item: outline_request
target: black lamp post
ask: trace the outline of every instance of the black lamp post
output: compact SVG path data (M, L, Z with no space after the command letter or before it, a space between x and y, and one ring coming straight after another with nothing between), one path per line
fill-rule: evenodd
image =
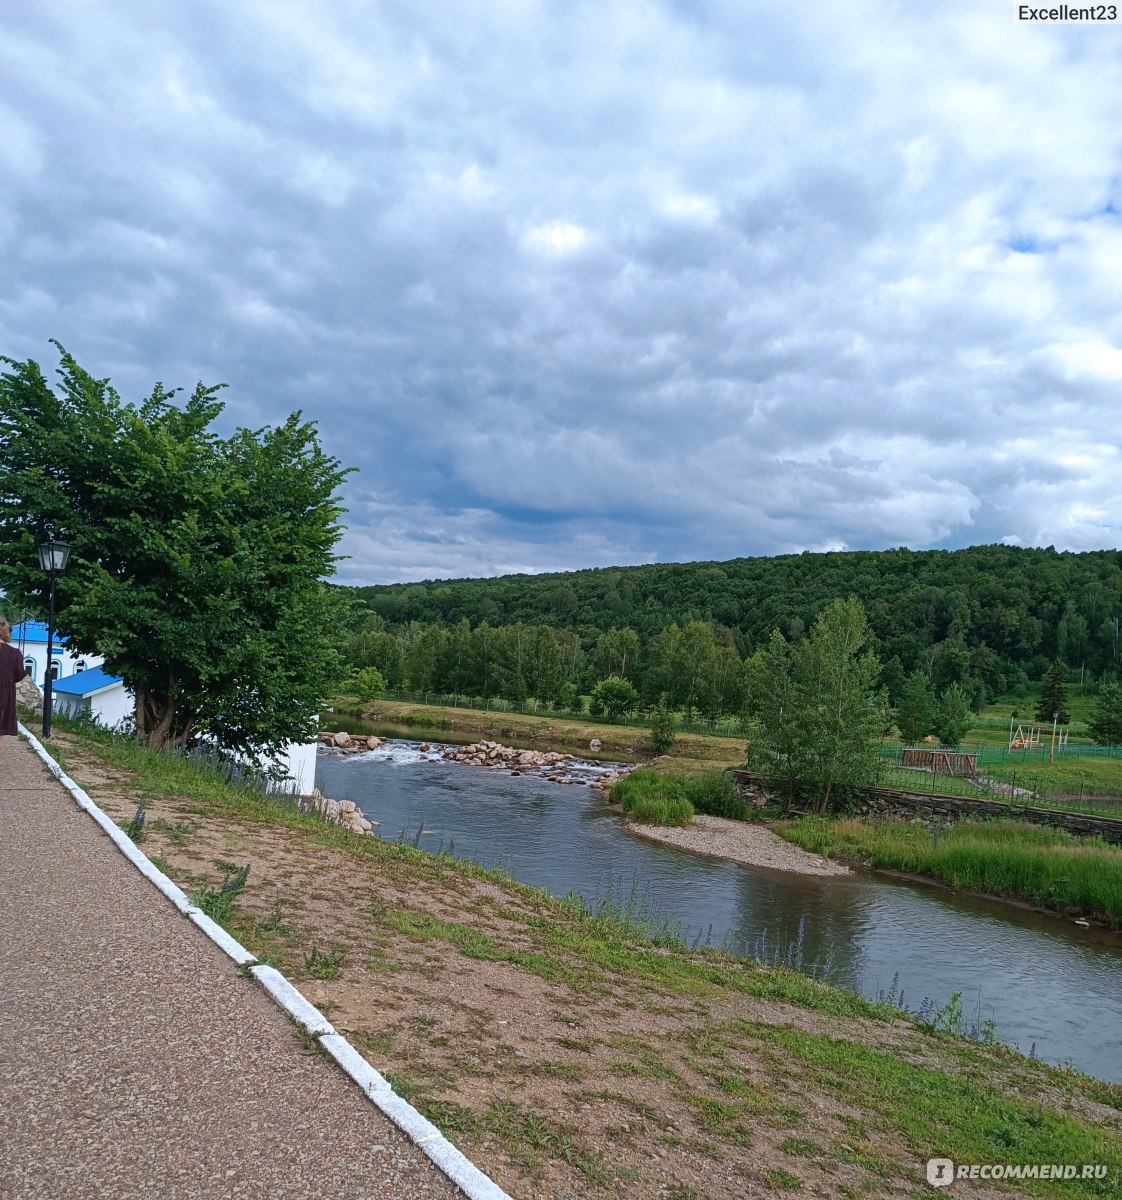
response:
M44 738L50 738L53 688L53 645L56 575L67 567L71 546L48 535L48 540L38 546L39 559L41 568L49 573L49 605L46 670L44 679L42 732Z

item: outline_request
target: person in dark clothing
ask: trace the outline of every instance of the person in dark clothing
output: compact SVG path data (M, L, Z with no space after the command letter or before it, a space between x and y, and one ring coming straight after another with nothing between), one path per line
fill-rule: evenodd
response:
M0 620L0 735L17 735L16 708L16 686L27 674L22 655L10 644L11 636L11 628L7 622Z

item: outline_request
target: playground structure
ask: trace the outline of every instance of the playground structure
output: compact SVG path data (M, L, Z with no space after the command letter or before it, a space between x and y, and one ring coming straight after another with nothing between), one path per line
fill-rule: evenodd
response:
M1048 743L1054 748L1065 749L1068 742L1069 727L1034 723L1017 725L1016 733L1010 737L1009 750L1015 750L1039 748Z

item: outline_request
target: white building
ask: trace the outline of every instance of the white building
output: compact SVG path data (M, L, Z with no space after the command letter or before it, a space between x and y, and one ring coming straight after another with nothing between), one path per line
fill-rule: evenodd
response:
M46 676L47 640L47 624L36 620L17 623L12 629L11 645L21 653L30 678L38 687L43 688ZM52 659L55 669L56 685L62 679L102 665L104 657L96 654L79 655L70 648L66 640L60 637L56 631L53 638Z
M89 717L105 728L114 728L134 715L134 701L122 678L108 674L98 665L56 680L53 685L53 708L55 712L73 718Z

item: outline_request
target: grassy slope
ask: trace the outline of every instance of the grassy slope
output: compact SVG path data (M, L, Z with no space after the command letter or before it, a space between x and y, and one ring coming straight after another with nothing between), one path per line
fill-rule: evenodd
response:
M1112 1196L1122 1177L1122 1089L920 1026L890 1009L783 970L765 970L714 952L653 945L620 917L596 917L482 869L335 830L279 804L227 786L219 777L114 740L60 733L67 769L118 817L143 797L152 812L144 846L187 888L217 880L225 863L251 862L250 880L229 923L238 937L287 971L409 1096L515 1196L669 1196L679 1200L797 1191L829 1196L906 1197L922 1191L922 1163L935 1154L967 1162L1103 1162L1111 1165L1106 1182L1057 1181L955 1188L955 1195Z

